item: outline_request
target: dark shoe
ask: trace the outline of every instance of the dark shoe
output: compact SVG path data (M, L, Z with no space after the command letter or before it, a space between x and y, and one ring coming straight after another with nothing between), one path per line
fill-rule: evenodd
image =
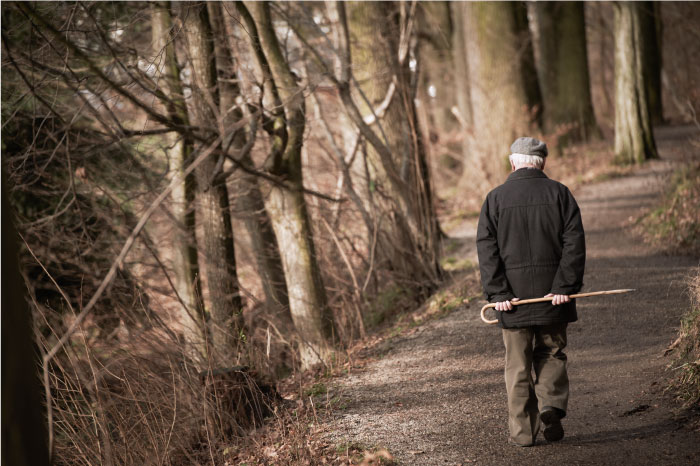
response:
M515 441L511 438L509 436L508 443L511 445L519 447L530 447L534 446L534 442L532 443L526 444L522 444Z
M564 431L560 419L563 417L557 408L549 407L545 407L540 413L540 418L545 427L543 433L544 436L547 441L553 442L561 440L564 436Z

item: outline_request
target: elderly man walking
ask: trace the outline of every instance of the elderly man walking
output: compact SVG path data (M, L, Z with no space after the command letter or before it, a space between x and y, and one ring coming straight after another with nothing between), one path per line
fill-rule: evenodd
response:
M512 145L510 159L512 171L505 182L487 195L480 214L477 235L477 245L482 284L488 301L497 304L496 308L506 350L505 375L508 403L510 442L519 446L533 446L542 422L544 438L551 442L561 440L564 435L561 419L566 415L569 392L569 386L564 349L567 343L566 329L568 324L577 320L575 302L568 297L582 289L585 260L585 239L579 208L569 189L560 183L549 179L543 171L548 151L545 143L530 137L516 139ZM553 301L512 306L518 299L552 296Z

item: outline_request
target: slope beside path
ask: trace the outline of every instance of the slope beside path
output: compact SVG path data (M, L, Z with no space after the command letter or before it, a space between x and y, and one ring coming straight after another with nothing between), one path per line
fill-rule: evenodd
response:
M584 291L620 288L637 288L633 294L579 300L579 322L570 325L568 351L571 394L568 416L564 421L566 439L550 445L540 437L535 448L520 448L507 445L506 398L503 376L504 349L499 328L483 324L478 316L481 300L419 327L413 333L391 340L379 359L367 365L363 370L338 379L330 392L341 401L326 429L329 439L338 444L348 443L386 447L400 464L430 465L461 464L638 464L671 465L698 464L700 456L700 433L687 429L677 418L677 407L663 391L666 382L664 349L676 338L680 316L689 305L684 282L698 262L698 257L664 255L643 243L634 232L630 221L658 200L679 157L685 142L673 129L661 130L657 137L662 160L647 165L630 175L582 187L574 193L581 207L588 249Z

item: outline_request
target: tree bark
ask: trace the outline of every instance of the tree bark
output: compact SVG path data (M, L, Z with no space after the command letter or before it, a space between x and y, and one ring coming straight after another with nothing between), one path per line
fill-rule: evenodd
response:
M459 128L459 122L451 110L454 105L455 93L454 87L455 77L455 67L453 63L452 41L453 29L449 3L444 1L427 2L423 1L419 3L416 16L418 31L418 50L419 96L426 107L431 121L432 137L437 137L441 134L447 134Z
M195 233L195 214L194 210L195 182L194 175L190 175L173 189L171 210L175 231L173 246L173 266L177 291L183 306L181 316L185 344L193 347L192 356L197 359L202 359L206 353L204 334L205 325ZM170 117L183 126L187 126L189 123L172 34L172 19L169 1L152 3L152 38L155 60L158 65L158 84L169 99L163 102L167 109ZM191 161L193 144L190 138L178 133L168 133L164 137L166 155L173 176L178 176Z
M352 62L360 89L368 101L360 105L363 118L372 117L374 107L379 106L389 94L391 100L383 116L374 122L374 127L391 154L383 154L373 145L367 148L367 158L370 178L367 182L369 188L368 211L375 211L375 218L381 219L378 251L389 263L391 268L429 291L439 280L441 273L439 262L439 227L433 206L432 191L423 143L418 126L408 53L401 50L397 5L392 2L349 2L347 6Z
M2 209L2 296L2 464L24 466L50 464L50 456L45 405L46 400L42 400L39 374L41 370L40 355L34 337L32 322L32 315L25 299L25 287L19 269L18 250L18 240L7 196L4 188L6 184L3 175Z
M508 169L509 146L517 137L526 135L539 127L541 100L534 64L531 39L528 27L525 6L519 2L476 2L465 4L465 37L468 53L468 64L474 125L465 155L463 178L463 184L475 191L484 194L501 182Z
M662 39L661 21L658 1L642 2L642 12L640 16L640 20L643 44L643 54L645 58L644 65L644 76L650 115L653 124L663 124L662 89L661 77L662 63L662 57L661 53L662 47L661 39Z
M231 364L239 354L242 306L236 274L236 264L227 185L220 175L223 161L211 157L201 163L195 171L197 190L196 214L201 227L198 242L204 251L206 279L208 291L212 348L217 364ZM216 61L213 46L213 37L206 5L189 1L183 14L184 29L191 69L193 124L201 128L205 136L217 133L221 125L217 115L219 106L219 93L217 88Z
M616 2L614 6L615 14L615 155L617 162L629 164L641 163L646 160L658 157L651 124L644 69L645 65L644 42L642 26L643 4L635 2Z
M458 117L462 130L465 131L472 126L472 111L467 52L465 37L465 26L467 10L465 2L450 2L450 6L453 22L452 48L454 69L453 73L454 77L454 85L457 102Z
M267 168L272 174L285 179L285 186L268 183L265 203L280 247L292 318L300 339L300 355L302 367L306 368L318 363L329 361L333 353L332 340L335 333L332 313L328 305L315 251L309 219L303 192L303 180L301 156L305 125L305 102L303 94L283 55L272 24L268 2L251 3L246 2L247 6L239 9L245 21L251 13L254 24L248 23L254 48L258 51L257 58L261 61L260 66L272 81L267 84L275 87L278 98L273 99L284 103L283 122L286 128L286 142L283 137L273 142L273 153Z
M538 54L537 69L541 86L544 109L544 130L549 134L565 131L565 140L584 141L600 135L596 123L591 99L584 16L584 7L582 2L535 2L534 7L538 32Z

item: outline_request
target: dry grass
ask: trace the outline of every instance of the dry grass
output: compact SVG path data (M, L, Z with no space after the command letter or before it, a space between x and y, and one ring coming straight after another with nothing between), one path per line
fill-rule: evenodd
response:
M338 407L339 401L329 389L331 379L363 368L375 355L374 348L384 341L455 308L476 284L473 271L427 300L418 312L401 312L373 330L367 339L358 339L327 366L304 372L296 370L273 389L261 382L262 377L252 371L239 371L234 379L221 379L221 370L201 370L190 360L181 340L163 321L155 320L145 329L139 329L111 340L90 339L92 322L86 321L85 327L49 365L54 440L53 455L55 464L85 465L104 464L174 465L197 464L240 465L356 464L360 465L393 464L390 452L373 445L335 445L325 440L321 428ZM45 349L59 336L51 334L40 339ZM44 306L38 306L39 312L51 312Z
M195 364L188 358L182 340L161 321L155 320L149 329L135 330L119 339L89 339L91 322L86 322L78 335L48 364L49 390L47 398L53 436L53 458L55 464L78 465L120 465L125 464L156 465L225 464L226 452L244 447L249 430L262 427L264 417L274 413L279 401L274 389L263 383L258 373L242 368L221 371ZM40 335L40 341L46 350L59 336L52 333ZM50 312L44 305L39 311Z
M319 398L308 397L305 401L298 401L294 407L281 411L262 428L255 431L250 434L243 449L225 451L225 465L249 465L364 465L393 464L391 454L384 449L370 447L359 444L346 444L336 445L322 438L325 421L332 411L332 401L324 401Z
M700 404L700 269L698 269L693 277L689 278L688 289L691 300L691 307L682 318L679 336L672 346L676 357L670 367L673 375L671 381L670 387L677 397L683 401L685 406L697 408ZM700 427L700 420L697 426Z

